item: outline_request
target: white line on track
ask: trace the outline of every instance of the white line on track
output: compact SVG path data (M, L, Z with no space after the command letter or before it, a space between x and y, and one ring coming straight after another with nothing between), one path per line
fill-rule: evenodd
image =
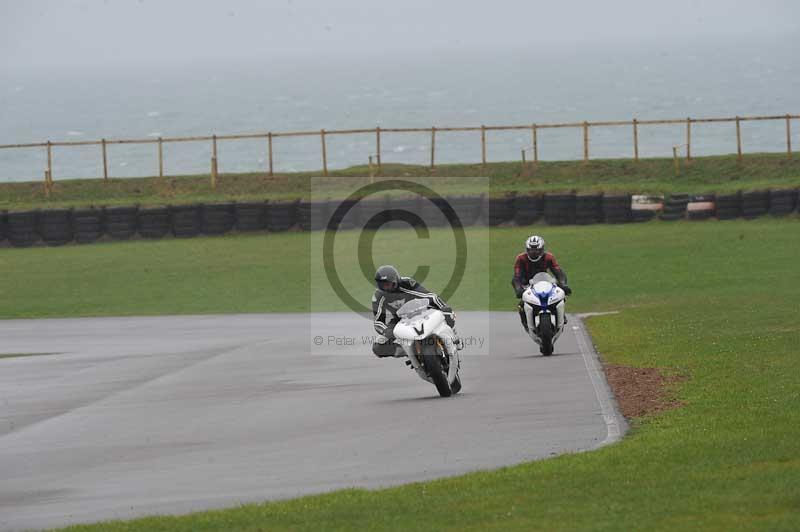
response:
M628 426L623 417L619 414L619 410L614 403L613 395L607 383L595 350L589 347L588 333L585 329L585 326L581 320L580 325L574 325L575 336L599 404L601 408L601 412L607 428L607 437L596 447L602 447L620 440L622 436L627 430Z

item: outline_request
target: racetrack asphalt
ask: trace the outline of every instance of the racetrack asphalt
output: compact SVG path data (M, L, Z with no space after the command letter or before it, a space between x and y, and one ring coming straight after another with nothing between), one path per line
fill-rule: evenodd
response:
M453 398L439 398L433 385L423 381L399 359L376 359L362 337L372 334L370 322L352 314L290 314L34 320L0 320L0 530L52 527L153 514L176 514L353 487L375 488L504 466L570 452L585 451L617 440L625 430L582 322L573 315L552 357L540 357L537 346L524 334L515 313L459 312L458 331L473 343L462 352L463 392ZM37 355L2 357L11 353Z

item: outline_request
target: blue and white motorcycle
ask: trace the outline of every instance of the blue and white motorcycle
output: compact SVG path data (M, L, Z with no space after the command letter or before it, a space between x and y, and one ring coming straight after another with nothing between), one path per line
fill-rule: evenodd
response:
M554 344L563 331L565 320L565 292L558 286L554 277L547 272L539 272L530 280L529 285L523 293L522 297L529 335L540 347L541 355L548 356L553 354Z

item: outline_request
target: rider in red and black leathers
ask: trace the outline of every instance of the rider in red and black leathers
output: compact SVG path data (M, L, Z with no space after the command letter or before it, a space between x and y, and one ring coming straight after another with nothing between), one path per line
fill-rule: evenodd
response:
M514 267L514 276L512 282L517 297L521 298L523 292L528 285L531 278L538 273L550 271L556 279L558 284L563 288L567 286L567 280L565 272L562 270L553 254L549 252L545 252L539 260L533 261L529 259L527 253L521 253L516 256Z
M533 277L540 272L551 272L554 276L559 287L563 289L566 295L573 293L567 283L567 276L552 253L545 251L543 238L535 235L528 238L526 242L526 251L516 256L514 267L514 273L512 284L517 298L521 298L524 291ZM519 309L520 318L524 329L528 330L527 323L522 303L520 300Z

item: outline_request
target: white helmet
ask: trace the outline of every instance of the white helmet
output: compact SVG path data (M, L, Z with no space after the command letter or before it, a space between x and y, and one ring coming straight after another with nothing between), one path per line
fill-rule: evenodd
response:
M545 251L545 241L541 236L535 235L531 235L526 241L525 247L528 258L532 261L535 262L541 259Z

